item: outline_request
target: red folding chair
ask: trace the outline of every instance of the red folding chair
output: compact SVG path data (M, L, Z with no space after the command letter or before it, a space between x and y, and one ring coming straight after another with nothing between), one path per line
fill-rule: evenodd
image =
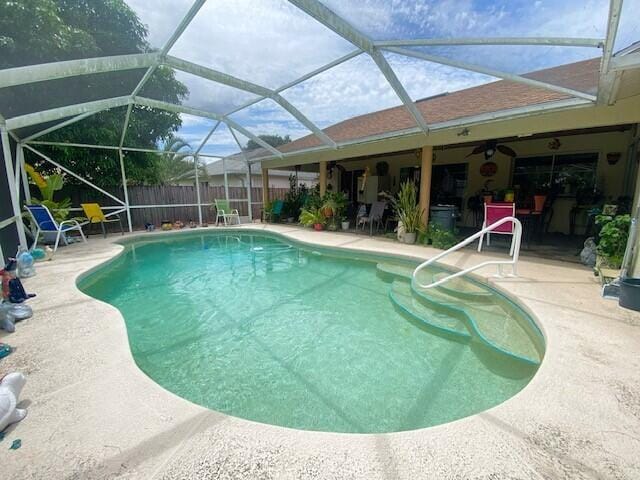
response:
M499 203L484 203L484 220L482 226L483 229L506 217L515 217L515 203ZM489 232L486 233L487 241L487 245L490 245L490 234L513 235L514 233L514 222L507 222L494 228ZM483 244L484 235L479 238L478 252L480 252Z

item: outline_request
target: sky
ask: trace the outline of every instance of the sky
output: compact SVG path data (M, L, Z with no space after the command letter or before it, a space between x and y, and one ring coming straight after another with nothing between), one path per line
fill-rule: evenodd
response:
M301 76L354 50L352 45L284 0L208 0L169 53L275 90ZM370 38L377 40L455 37L542 36L605 38L609 0L322 0L325 4ZM285 91L281 94L313 122L322 128L354 116L398 105L400 101L371 59L363 54ZM522 73L598 56L602 51L592 48L533 46L460 46L416 48L427 53L478 64L511 73ZM497 80L492 77L386 52L385 56L413 100L462 89ZM273 100L266 99L229 117L253 133L289 135L294 139L311 133ZM254 95L179 72L177 76L191 90L185 105L225 115L247 102L260 99ZM148 27L151 46L160 47L165 43L191 5L192 0L126 0ZM640 0L625 0L616 49L620 49L640 39L640 28L633 18L640 9ZM214 125L212 121L184 115L179 135L197 147ZM219 127L202 152L224 156L238 151L235 141L226 128Z

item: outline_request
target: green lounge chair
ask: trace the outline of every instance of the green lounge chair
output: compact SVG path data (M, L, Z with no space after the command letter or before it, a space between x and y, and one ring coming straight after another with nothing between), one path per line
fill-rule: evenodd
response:
M283 207L284 205L284 201L280 199L276 199L271 206L271 209L264 211L264 221L275 221L279 220L282 214Z
M225 226L228 225L228 219L235 218L238 224L241 224L240 220L239 213L237 209L232 209L228 200L215 199L216 215L216 227L219 223L219 219L222 218Z

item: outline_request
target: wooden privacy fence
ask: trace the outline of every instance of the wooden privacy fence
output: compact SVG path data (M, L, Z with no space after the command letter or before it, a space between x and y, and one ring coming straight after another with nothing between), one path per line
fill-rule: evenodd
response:
M186 223L190 220L198 221L197 193L195 185L189 186L128 186L129 203L131 207L131 213L132 225L134 229L144 228L145 223L152 223L159 226L162 221L167 220L171 221L180 220ZM75 186L64 189L57 198L71 197L73 207L79 207L81 203L98 203L103 207L122 207L111 198L89 187L79 186ZM215 211L211 207L216 199L225 199L225 190L223 186L208 186L202 185L200 190L203 222L211 224L215 222ZM247 187L229 187L229 199L232 207L237 208L241 216L248 216ZM262 206L262 187L253 187L251 191L252 207L252 214L254 219L260 218ZM289 188L269 188L270 199L284 198ZM122 187L104 188L109 193L124 200L124 193ZM146 205L180 205L169 207L150 207ZM121 217L126 229L126 213L122 212Z

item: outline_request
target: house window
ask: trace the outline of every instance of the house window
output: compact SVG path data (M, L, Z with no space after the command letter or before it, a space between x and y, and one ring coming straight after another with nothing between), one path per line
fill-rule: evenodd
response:
M575 196L577 192L596 189L596 172L599 153L581 153L579 154L561 154L519 158L515 160L512 185L525 196L533 195L538 190L552 191L559 195Z

